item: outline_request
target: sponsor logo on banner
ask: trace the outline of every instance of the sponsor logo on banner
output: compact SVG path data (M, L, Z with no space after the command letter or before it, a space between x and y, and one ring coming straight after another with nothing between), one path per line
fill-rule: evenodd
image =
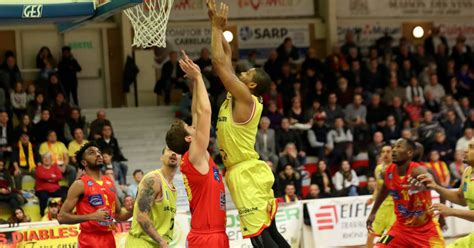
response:
M402 35L401 23L385 22L362 21L356 20L349 21L341 20L338 24L337 30L338 44L343 45L345 41L345 37L348 31L352 31L354 34L356 43L363 48L367 48L375 44L376 40L382 37L386 34L392 37L395 44Z
M326 206L321 206L315 215L317 226L318 224L318 230L330 230L334 229L335 224L338 224L338 217L336 207L335 205L324 205Z
M461 33L466 39L466 44L474 47L474 23L469 21L464 22L460 21L454 21L446 20L444 21L435 22L434 25L440 27L441 34L447 38L449 48L453 47L456 43L456 39Z
M24 5L23 8L22 18L41 18L42 16L43 5L41 4L37 5Z

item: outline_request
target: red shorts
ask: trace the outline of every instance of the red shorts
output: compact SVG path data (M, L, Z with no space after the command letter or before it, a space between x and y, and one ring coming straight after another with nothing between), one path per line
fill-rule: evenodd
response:
M78 248L99 248L97 247L106 248L104 247L111 248L115 248L116 246L115 239L113 233L114 232L85 232L81 231L78 237Z
M228 237L225 231L207 232L200 232L191 230L188 235L187 238L187 247L192 248L196 247L217 248L228 248L229 246L229 242Z
M398 248L414 247L419 248L430 248L445 247L445 245L441 230L438 223L433 222L429 222L423 226L419 227L408 227L400 225L397 220L388 233L380 238L374 247L381 248L389 247Z

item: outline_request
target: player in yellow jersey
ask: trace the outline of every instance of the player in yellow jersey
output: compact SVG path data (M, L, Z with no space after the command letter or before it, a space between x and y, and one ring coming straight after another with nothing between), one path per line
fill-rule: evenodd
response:
M442 197L456 204L464 206L468 206L469 210L458 209L450 208L443 204L433 204L430 211L446 216L451 216L461 218L469 221L474 222L474 145L474 141L470 141L467 149L465 152L465 163L469 165L464 171L462 178L461 185L458 190L454 191L450 190L439 185L426 175L421 175L417 177L419 183L424 183L429 188L436 190L440 195ZM472 233L467 236L459 239L447 247L450 248L454 248L456 247L469 248L474 246L474 233Z
M396 217L394 210L393 198L389 195L384 201L377 212L375 219L372 225L373 233L370 233L369 232L366 247L372 248L375 237L379 237L383 235L387 231L388 231L395 221ZM377 195L384 183L384 177L386 166L392 164L392 149L390 145L386 145L382 147L380 156L381 156L382 163L378 165L375 170L374 175L377 181L377 187L374 192L368 203L371 204L374 202Z
M163 165L161 169L154 170L146 174L143 178L138 187L137 197L133 214L132 226L126 241L125 247L130 248L141 248L154 247L167 248L173 237L174 219L176 212L176 201L177 197L176 190L172 182L180 163L180 156L166 147L162 151L161 161Z
M213 67L229 94L221 106L218 117L217 126L217 140L226 170L225 179L234 203L238 210L243 238L251 238L253 247L291 247L277 230L274 219L277 207L272 188L274 177L266 162L259 160L259 156L254 148L256 141L256 134L263 107L259 97L263 93L268 89L271 82L269 75L263 70L253 68L236 76L232 64L232 52L230 46L222 36L226 26L229 7L223 3L219 4L221 9L217 10L215 0L207 0L209 18L212 25L211 51Z

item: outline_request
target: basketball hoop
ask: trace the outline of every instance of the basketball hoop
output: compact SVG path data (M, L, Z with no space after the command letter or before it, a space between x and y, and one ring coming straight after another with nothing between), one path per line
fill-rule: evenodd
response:
M156 46L161 47L166 47L166 34L167 24L174 0L144 0L142 4L139 4L131 8L125 10L125 13L130 20L134 31L134 35L133 46L145 48Z

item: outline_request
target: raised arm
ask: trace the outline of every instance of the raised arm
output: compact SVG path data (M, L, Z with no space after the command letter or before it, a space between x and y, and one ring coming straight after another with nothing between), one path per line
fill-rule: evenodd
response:
M162 194L161 183L159 176L155 175L150 175L143 179L143 183L139 187L137 195L138 207L137 221L145 233L153 239L156 243L160 244L160 247L168 247L166 241L159 235L157 231L154 227L149 215L151 210L152 205L154 204L155 200L158 196Z
M248 87L236 76L232 65L231 56L231 49L223 37L223 31L227 24L227 18L229 7L225 4L221 2L219 11L217 12L215 0L208 0L207 3L209 16L212 24L211 45L212 52L211 53L213 67L225 87L237 101L241 101L248 104L253 104L253 101L251 93Z
M58 222L61 224L76 224L87 221L107 221L109 213L104 209L100 209L93 213L85 215L79 215L72 213L73 210L76 206L80 198L84 193L84 184L81 180L76 180L70 187L68 192L67 197L61 208L60 212L58 216Z
M211 123L211 107L208 95L200 70L199 66L194 63L183 51L184 58L179 61L181 67L188 78L192 79L196 90L193 94L193 102L195 102L195 108L193 111L193 123L195 123L195 127L196 133L194 139L191 143L189 151L189 157L190 161L200 173L207 173L209 167L207 162L208 159L207 150L209 142Z

